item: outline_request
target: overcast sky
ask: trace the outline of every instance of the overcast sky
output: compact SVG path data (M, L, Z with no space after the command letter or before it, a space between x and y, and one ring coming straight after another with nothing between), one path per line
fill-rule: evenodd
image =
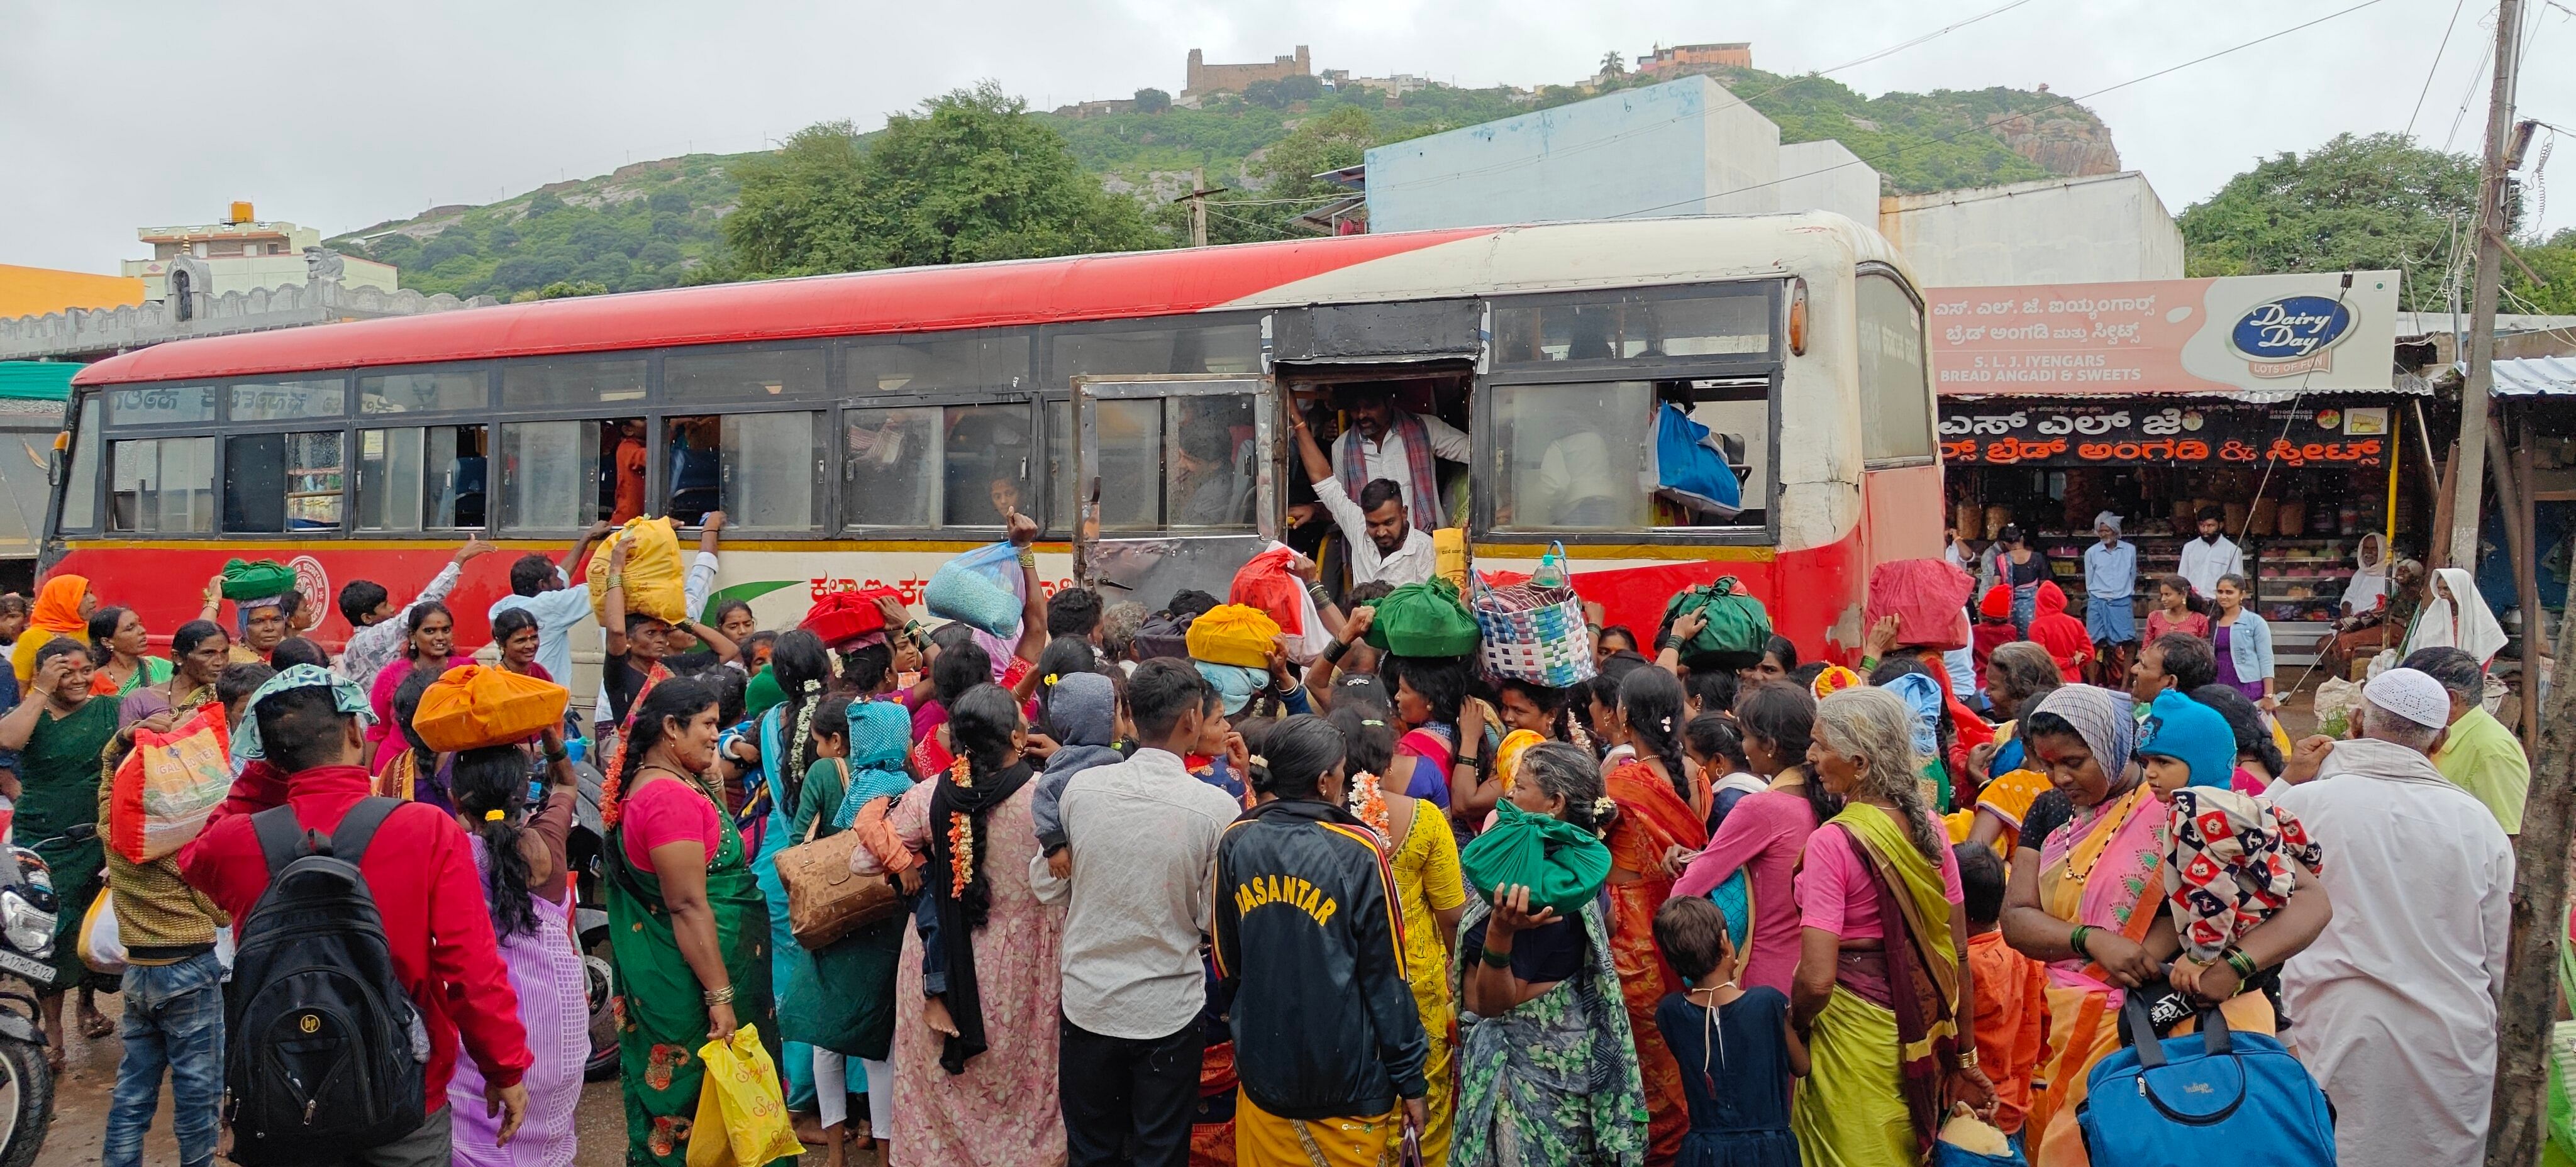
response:
M1566 4L1559 0L1383 0L1347 5L1127 0L1121 4L993 0L924 4L752 3L280 3L0 0L0 163L9 214L0 217L0 262L107 272L140 253L136 226L214 221L231 198L255 199L260 215L339 232L445 203L486 202L548 182L691 151L743 151L815 121L850 117L866 127L930 94L992 77L1039 107L1181 85L1186 52L1198 46L1212 62L1263 60L1308 43L1317 69L1416 73L1467 86L1577 81L1613 48L1633 57L1660 43L1750 40L1757 66L1784 73L1826 69L1998 6L2006 0L1765 0ZM2175 214L2266 154L2311 148L2337 133L2414 130L2427 145L2475 152L2482 134L2493 3L2464 0L2447 50L2433 60L2454 0L2383 0L2314 28L2092 99L2128 167L2143 171ZM2080 96L2350 6L2354 0L2032 0L1975 25L1833 76L1865 92L2006 85ZM2576 71L2546 65L2576 55L2576 13L2557 3L2538 3L2520 113L2576 127ZM2549 226L2576 226L2576 158L2561 158L2549 177L2568 176L2566 196L2548 199Z

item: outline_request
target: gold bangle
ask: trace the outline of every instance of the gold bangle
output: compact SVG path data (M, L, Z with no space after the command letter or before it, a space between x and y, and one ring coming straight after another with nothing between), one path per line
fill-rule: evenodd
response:
M1956 1062L1958 1069L1964 1070L1975 1069L1980 1065L1977 1051L1973 1048L1965 1048L1958 1053Z
M734 987L729 984L719 989L702 991L702 999L708 1008L730 1005L735 1000L736 992Z

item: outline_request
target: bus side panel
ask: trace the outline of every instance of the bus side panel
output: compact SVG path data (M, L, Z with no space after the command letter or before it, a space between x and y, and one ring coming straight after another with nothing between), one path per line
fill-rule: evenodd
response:
M1944 550L1943 467L1937 464L1868 470L1861 475L1868 562L1873 565L1896 560L1942 557Z
M1626 626L1644 643L1651 640L1668 599L1681 590L1731 575L1763 603L1777 633L1791 638L1804 658L1822 657L1848 663L1857 658L1862 594L1866 576L1859 531L1817 548L1781 552L1761 559L1683 559L1664 561L1629 561L1597 567L1577 556L1570 581L1583 600L1603 605L1603 627ZM1537 564L1532 560L1479 556L1477 570L1502 579L1524 578Z

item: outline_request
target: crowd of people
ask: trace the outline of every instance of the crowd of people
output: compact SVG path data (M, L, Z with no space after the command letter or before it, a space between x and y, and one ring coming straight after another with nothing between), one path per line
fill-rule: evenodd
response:
M1901 645L1892 619L1871 629L1856 668L1779 636L1732 660L1692 651L1700 617L1592 630L1593 678L1563 689L1485 672L1455 587L1401 477L1345 494L1323 449L1297 437L1358 578L1337 596L1302 555L1289 562L1329 640L1304 653L1259 609L1186 590L1154 608L1039 582L1029 519L1010 516L1023 604L1015 632L925 623L889 594L862 635L762 627L742 603L706 612L723 516L711 514L677 623L630 606L624 540L601 561L605 661L595 714L508 744L441 752L414 725L426 691L468 661L560 684L591 597L569 583L605 529L513 564L488 646L459 643L447 598L478 540L401 605L377 582L347 583L337 605L357 630L335 658L302 634L316 619L295 593L208 603L156 659L141 621L68 574L0 607L12 663L0 725L17 838L45 856L63 905L45 1027L59 1061L65 1024L124 1041L103 1161L134 1165L166 1072L183 1162L217 1151L226 966L217 935L250 914L271 880L254 817L275 806L325 836L374 796L396 797L360 863L426 1051L421 1124L348 1163L569 1164L588 1042L583 961L569 925L577 747L597 763L628 1163L690 1160L710 1042L759 1033L801 1138L836 1166L872 1151L894 1164L1649 1164L1862 1167L1918 1163L1962 1105L2039 1165L2087 1162L2076 1120L2091 1069L2129 1041L2121 1005L2144 994L2160 1036L2212 1017L2289 1043L2337 1105L2344 1163L2469 1162L2481 1153L2526 760L2483 706L2490 617L2465 581L2440 577L2443 628L2369 681L2347 737L2286 740L2265 635L2237 571L2168 581L2140 639L2124 605L2068 616L2063 594L2007 546L1964 646ZM99 843L109 777L140 730L162 731L210 703L234 726L236 785L200 836L177 854L138 865ZM848 863L895 906L821 939L790 905L798 849L848 833ZM88 971L72 933L100 889L111 891L128 965L117 982ZM1400 414L1380 432L1439 442ZM98 991L122 992L121 1023L98 1012Z

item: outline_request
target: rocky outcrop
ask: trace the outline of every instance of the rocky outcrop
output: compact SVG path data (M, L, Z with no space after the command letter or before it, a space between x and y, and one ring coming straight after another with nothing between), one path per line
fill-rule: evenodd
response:
M2107 127L2094 120L2041 114L2004 116L1991 122L1988 128L2015 153L2060 177L2081 177L2117 173L2123 168Z

